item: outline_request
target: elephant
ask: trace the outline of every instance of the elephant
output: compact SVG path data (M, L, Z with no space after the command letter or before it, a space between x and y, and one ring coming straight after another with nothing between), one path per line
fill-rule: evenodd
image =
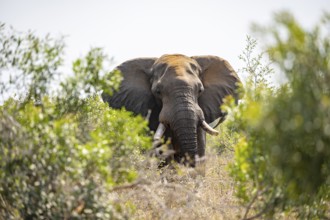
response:
M212 135L217 135L218 131L213 129L225 119L226 114L221 111L220 107L223 103L223 98L229 95L233 96L237 103L238 97L237 89L240 82L239 77L231 66L226 60L216 56L194 56L190 57L182 54L167 54L157 58L138 58L127 61L119 65L116 69L122 73L123 79L119 88L112 96L105 93L102 94L103 101L108 103L110 107L119 109L124 107L127 110L147 118L149 122L149 126L150 130L155 131L154 136L154 142L159 144L162 137L171 140L171 148L174 152L173 158L177 161L194 166L197 158L204 158L205 154L206 136L206 132ZM159 146L155 143L154 147Z

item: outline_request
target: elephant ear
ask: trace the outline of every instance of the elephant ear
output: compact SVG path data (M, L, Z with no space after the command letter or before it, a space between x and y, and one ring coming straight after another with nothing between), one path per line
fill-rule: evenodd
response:
M237 100L238 98L236 90L240 81L236 73L229 63L225 60L221 58L214 56L194 56L193 59L195 59L200 66L202 70L200 77L202 82L204 86L204 91L199 98L198 102L202 110L203 110L205 119L207 123L211 123L215 121L220 121L216 125L224 120L225 114L221 111L220 107L223 102L223 100L226 96L231 95Z
M118 91L111 96L103 93L102 96L103 100L109 103L110 106L114 108L120 108L124 107L128 110L146 117L148 113L148 109L153 109L154 98L151 92L151 86L150 81L149 72L156 58L139 58L124 62L116 68L118 70L122 73L123 79L120 86Z

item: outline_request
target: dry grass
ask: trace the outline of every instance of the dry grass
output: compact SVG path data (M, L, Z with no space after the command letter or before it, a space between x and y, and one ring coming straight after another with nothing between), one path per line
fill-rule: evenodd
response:
M221 156L214 153L208 152L207 156L207 160L204 165L200 165L195 169L183 167L178 165L174 168L167 168L162 171L158 170L154 162L147 162L140 165L140 178L136 183L114 189L113 195L120 203L129 205L134 208L133 219L240 219L244 213L244 207L240 206L234 195L234 183L232 179L228 174L227 164L232 160L232 152L225 151Z

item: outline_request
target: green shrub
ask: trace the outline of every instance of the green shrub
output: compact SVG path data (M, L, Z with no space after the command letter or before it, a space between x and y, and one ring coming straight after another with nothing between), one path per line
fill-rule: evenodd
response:
M7 95L20 94L21 99L7 98L0 107L0 219L119 219L128 218L131 207L116 203L109 195L113 187L123 183L133 181L137 176L134 161L141 157L141 152L151 146L151 141L147 134L147 123L142 117L135 117L130 113L124 110L113 110L100 100L99 94L101 90L113 91L118 87L121 77L120 73L106 71L105 62L106 57L100 49L92 49L86 56L73 63L74 75L62 82L60 86L54 89L50 86L55 80L60 62L63 44L61 40L54 44L50 38L39 38L30 33L26 35L14 32L6 33L5 28L2 24L0 31L2 51L0 56L5 58L1 64L0 69L1 74L13 72L8 82L9 86L1 82L1 95ZM21 82L26 86L19 90ZM49 96L52 90L56 90L53 96ZM27 65L32 68L24 68L20 65ZM33 48L24 46L32 44Z
M63 38L55 39L48 35L43 38L37 36L30 31L26 33L17 32L16 30L6 28L5 24L0 22L0 79L0 92L1 98L8 98L8 96L18 95L28 100L40 101L44 95L48 94L52 91L50 89L52 84L58 80L61 75L59 69L63 63L64 43Z
M277 89L273 89L263 83L258 83L255 90L250 89L255 87L251 80L247 82L244 100L239 106L230 110L232 115L231 121L232 125L238 127L242 136L235 148L235 161L231 166L231 174L237 181L237 190L238 196L247 206L245 218L249 217L251 209L256 214L250 218L265 216L271 217L278 213L288 212L297 217L304 219L317 218L315 219L329 218L330 198L330 83L330 37L329 32L323 32L330 19L326 19L311 31L305 31L288 12L283 12L275 15L275 25L268 29L262 28L257 29L274 40L267 47L271 59L287 77L288 82ZM263 77L262 72L259 71L259 77Z
M8 210L16 211L11 214L3 210L2 215L7 219L10 215L19 216L26 218L30 217L43 218L63 218L77 215L77 216L89 218L96 217L113 217L116 212L115 207L107 196L112 186L135 179L136 175L133 162L139 155L140 151L151 145L149 140L146 136L146 122L141 118L132 116L129 112L112 110L97 97L86 99L81 109L76 115L69 114L58 117L54 103L44 98L42 106L35 106L33 102L29 102L22 106L16 101L9 99L1 108L0 114L1 118L0 131L1 136L0 157L0 191L1 199L6 202ZM84 209L79 213L74 212L79 206Z

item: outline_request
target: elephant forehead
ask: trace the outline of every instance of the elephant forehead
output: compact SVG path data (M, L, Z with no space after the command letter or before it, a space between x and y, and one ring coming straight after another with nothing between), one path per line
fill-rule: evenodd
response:
M184 55L176 54L172 55L164 55L157 60L154 65L154 69L157 69L162 72L162 75L166 73L171 73L178 76L182 76L186 75L188 70L190 71L188 72L198 75L200 71L195 71L200 68L199 67L198 63L193 59Z
M198 65L196 61L187 56L179 54L176 54L172 55L164 55L158 59L155 63L156 64L166 64L167 66L174 67L187 67L188 65L194 63L192 64Z

